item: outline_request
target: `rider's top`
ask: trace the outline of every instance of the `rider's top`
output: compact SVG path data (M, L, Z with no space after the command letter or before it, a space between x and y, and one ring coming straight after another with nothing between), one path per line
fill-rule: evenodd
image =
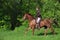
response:
M41 14L39 8L36 8L36 14L37 12L36 17L41 17Z

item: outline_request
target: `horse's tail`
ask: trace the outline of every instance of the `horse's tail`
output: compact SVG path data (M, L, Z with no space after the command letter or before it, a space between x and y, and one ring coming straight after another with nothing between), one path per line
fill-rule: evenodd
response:
M54 19L53 22L58 26L59 26L57 20Z

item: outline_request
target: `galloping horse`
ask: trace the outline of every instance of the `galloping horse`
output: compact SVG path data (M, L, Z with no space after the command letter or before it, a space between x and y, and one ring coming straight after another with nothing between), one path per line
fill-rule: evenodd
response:
M55 33L54 30L51 25L53 22L54 21L49 18L45 18L47 19L41 20L41 21L39 25L41 26L39 26L40 28L44 27L45 29L44 35L46 35L48 28L51 29L52 33ZM34 31L36 27L36 23L35 19L31 14L27 13L26 13L23 18L23 20L27 19L29 23L29 27L25 30L28 31L29 29L33 29L32 30L34 36ZM25 33L26 33L26 32L25 31Z

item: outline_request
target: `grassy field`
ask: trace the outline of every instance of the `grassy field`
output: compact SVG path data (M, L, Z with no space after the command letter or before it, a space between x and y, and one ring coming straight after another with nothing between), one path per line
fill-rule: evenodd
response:
M45 36L43 35L44 31L44 29L42 28L39 30L36 29L35 32L34 37L32 34L32 30L29 30L27 33L27 35L24 34L26 27L24 26L20 26L22 27L16 27L14 31L6 31L0 30L0 40L60 40L60 28L54 28L56 33L55 35L54 35L50 33L52 31L48 30L47 36Z

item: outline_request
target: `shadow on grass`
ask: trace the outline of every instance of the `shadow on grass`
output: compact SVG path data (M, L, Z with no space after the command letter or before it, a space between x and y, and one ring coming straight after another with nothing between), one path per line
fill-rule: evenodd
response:
M47 35L57 35L59 33L52 34L54 33L47 33ZM43 33L41 33L36 35L40 36L43 36L45 34Z

